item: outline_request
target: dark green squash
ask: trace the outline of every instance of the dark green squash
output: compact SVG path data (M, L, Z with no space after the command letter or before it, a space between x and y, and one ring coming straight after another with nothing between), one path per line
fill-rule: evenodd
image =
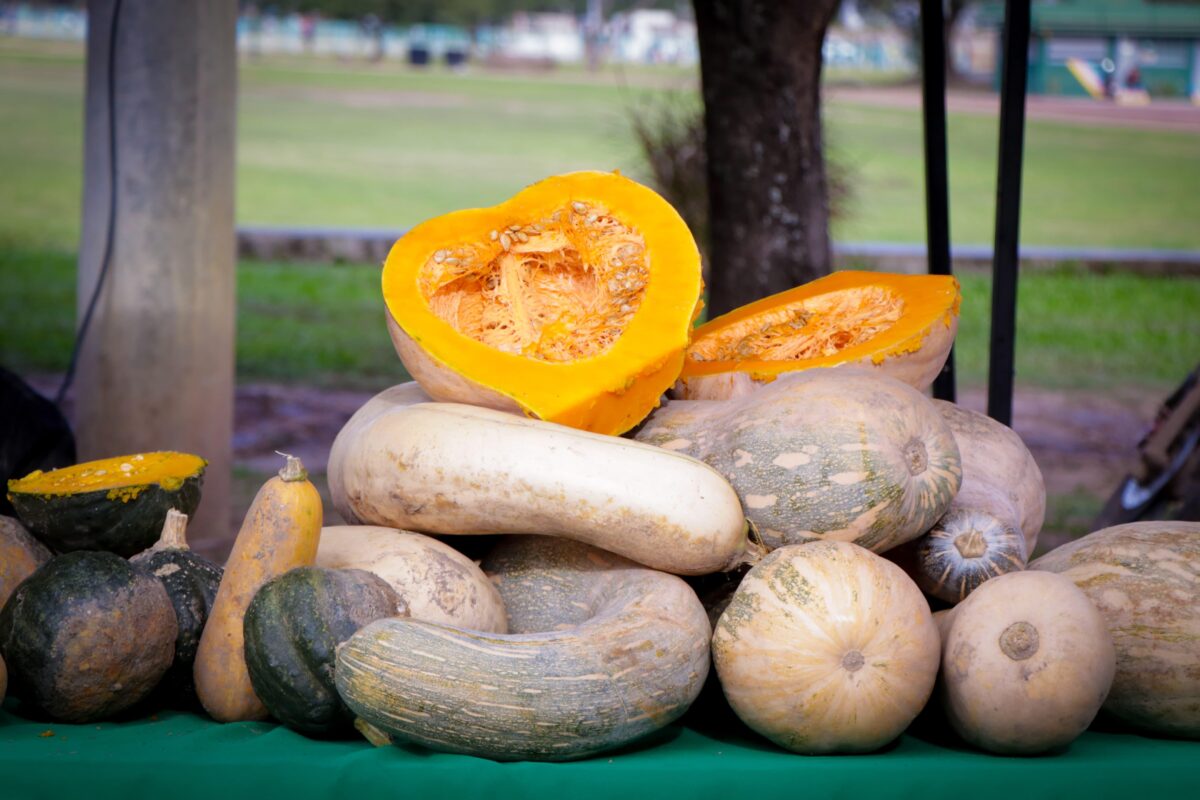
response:
M20 479L8 481L8 496L20 519L32 534L56 551L105 550L127 557L150 547L157 538L169 509L174 508L191 515L198 505L206 461L195 455L171 452L153 452L104 459L46 472L36 471Z
M153 690L172 662L177 626L170 600L160 581L135 569L125 560L111 553L80 551L57 556L21 584L0 613L0 652L7 663L15 694L45 711L49 716L65 722L84 723L107 718L141 701Z
M245 659L255 693L275 718L294 729L311 736L339 736L353 731L353 716L338 696L334 683L336 647L368 623L381 618L408 615L407 604L382 578L361 569L338 570L300 566L265 584L254 597L244 617Z
M159 696L167 704L190 704L195 697L193 666L201 635L215 599L223 571L219 566L191 551L186 542L187 515L171 508L167 515L159 541L152 547L132 557L130 561L135 567L158 578L165 587L175 612L178 628L172 666L159 684Z
M51 558L49 550L28 533L18 520L5 516L0 516L0 610L17 586Z

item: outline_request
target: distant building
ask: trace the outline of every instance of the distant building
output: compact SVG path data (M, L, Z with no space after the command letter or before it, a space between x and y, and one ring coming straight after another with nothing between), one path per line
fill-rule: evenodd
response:
M1115 95L1128 90L1144 90L1152 98L1191 98L1200 101L1200 4L1166 0L1036 0L1033 4L1028 80L1030 94L1089 96ZM999 29L1003 19L1003 3L989 3L980 9L976 23ZM997 87L1002 66L998 60L995 77Z

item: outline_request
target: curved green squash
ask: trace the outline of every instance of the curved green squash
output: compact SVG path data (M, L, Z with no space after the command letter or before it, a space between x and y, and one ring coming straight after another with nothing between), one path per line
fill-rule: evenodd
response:
M50 560L51 554L49 550L28 533L18 520L5 516L0 516L0 609L2 609L9 597L19 584Z
M198 505L206 461L195 455L171 452L155 452L123 456L84 463L47 472L36 471L18 480L8 481L8 496L20 519L32 534L58 552L81 550L105 550L127 557L154 545L170 508L192 515Z
M1060 573L1075 582L1105 617L1116 651L1116 674L1103 710L1131 725L1158 734L1200 739L1200 522L1154 521L1112 526L1063 545L1030 563L1028 569Z
M379 619L409 614L406 604L384 579L364 570L298 567L263 585L250 604L244 618L245 660L255 693L274 717L290 727L311 736L345 735L353 730L353 718L336 693L333 676L336 648L365 624Z
M192 670L201 635L214 601L223 572L222 567L190 551L186 541L187 515L172 509L167 514L159 541L151 548L132 557L130 561L135 567L154 576L161 581L169 596L176 615L178 629L172 666L160 683L159 693L168 703L189 704L196 698Z
M708 671L710 628L704 609L690 588L679 578L639 566L623 558L580 543L531 534L503 540L483 566L496 583L509 614L509 634L491 634L414 620L392 619L371 623L340 647L335 677L340 696L365 722L400 741L503 761L524 760L559 761L581 758L628 744L678 719L698 695Z
M782 377L750 394L723 401L673 401L653 412L634 438L697 458L717 469L736 490L746 513L769 549L823 539L849 541L879 553L922 535L943 515L958 490L962 476L959 452L952 432L929 400L910 386L876 373L857 370L817 369Z
M127 561L111 553L83 551L57 556L21 584L0 614L0 650L9 667L15 692L59 720L76 723L91 722L112 716L147 697L171 664L178 627L167 591L158 580L135 569Z

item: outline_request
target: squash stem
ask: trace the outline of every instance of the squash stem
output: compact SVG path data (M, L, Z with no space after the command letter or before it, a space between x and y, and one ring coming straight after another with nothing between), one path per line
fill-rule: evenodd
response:
M156 551L169 549L182 550L189 550L186 538L186 529L188 521L188 515L173 508L168 510L158 542L151 548Z
M286 482L294 482L307 480L308 474L304 467L300 458L284 453L279 453L286 458L285 466L278 473L280 478Z

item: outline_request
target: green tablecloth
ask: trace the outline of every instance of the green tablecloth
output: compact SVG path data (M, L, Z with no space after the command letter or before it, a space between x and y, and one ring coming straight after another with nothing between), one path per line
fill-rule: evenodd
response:
M11 705L0 713L0 798L151 798L204 797L213 800L336 797L472 797L616 798L626 800L638 796L806 800L824 796L969 800L1025 800L1032 797L1200 797L1200 743L1152 739L1128 734L1088 732L1060 755L1032 758L998 758L908 735L882 753L867 756L805 757L782 752L741 730L719 737L676 724L653 741L615 754L569 764L507 763L393 747L375 748L363 741L315 742L269 722L220 725L187 713L165 712L143 720L82 726L32 721L13 713Z

